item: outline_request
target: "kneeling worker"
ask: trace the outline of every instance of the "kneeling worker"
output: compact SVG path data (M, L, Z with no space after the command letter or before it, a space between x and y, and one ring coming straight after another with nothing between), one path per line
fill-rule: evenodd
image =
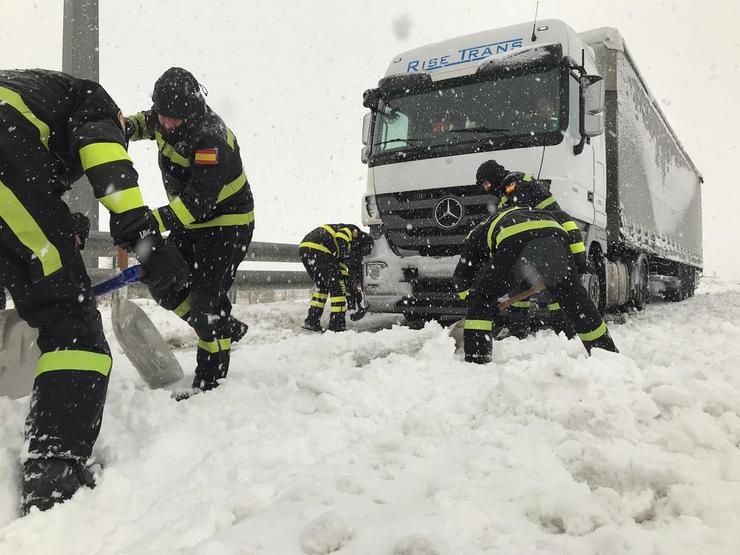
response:
M618 352L604 322L580 281L569 245L569 235L549 212L516 205L497 212L487 218L472 230L466 239L462 256L455 273L457 283L466 281L469 268L483 262L467 297L468 303L464 326L465 361L483 363L490 361L492 349L492 322L498 299L513 289L515 285L525 280L542 282L547 292L560 304L589 353L595 348Z

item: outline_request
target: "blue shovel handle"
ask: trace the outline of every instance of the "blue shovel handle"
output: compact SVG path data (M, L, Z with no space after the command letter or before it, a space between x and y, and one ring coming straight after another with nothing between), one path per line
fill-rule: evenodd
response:
M143 270L141 265L135 265L125 269L117 275L107 280L93 286L93 291L96 297L112 292L133 283L140 281L143 274Z

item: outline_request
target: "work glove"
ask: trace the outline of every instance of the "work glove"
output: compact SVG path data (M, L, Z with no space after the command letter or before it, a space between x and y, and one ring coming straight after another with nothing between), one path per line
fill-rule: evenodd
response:
M90 219L82 213L76 212L71 214L73 223L73 233L76 246L79 250L83 250L90 233Z
M142 231L143 237L138 238L133 245L133 249L144 270L142 281L156 291L161 291L172 288L176 291L184 288L187 284L189 273L188 265L177 249L167 244L158 232L150 232L146 236L146 231Z

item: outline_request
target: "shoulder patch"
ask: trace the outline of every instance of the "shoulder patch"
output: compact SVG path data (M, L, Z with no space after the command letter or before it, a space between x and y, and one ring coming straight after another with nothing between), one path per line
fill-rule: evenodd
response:
M218 148L211 148L209 149L199 149L195 151L194 157L194 161L196 165L214 165L218 164Z

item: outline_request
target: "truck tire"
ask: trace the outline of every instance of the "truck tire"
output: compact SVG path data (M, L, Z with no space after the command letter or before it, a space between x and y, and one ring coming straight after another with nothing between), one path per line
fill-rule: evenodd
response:
M603 261L600 256L595 256L592 262L597 272L584 275L583 284L587 291L591 299L597 307L602 316L605 312L606 298L606 284Z

